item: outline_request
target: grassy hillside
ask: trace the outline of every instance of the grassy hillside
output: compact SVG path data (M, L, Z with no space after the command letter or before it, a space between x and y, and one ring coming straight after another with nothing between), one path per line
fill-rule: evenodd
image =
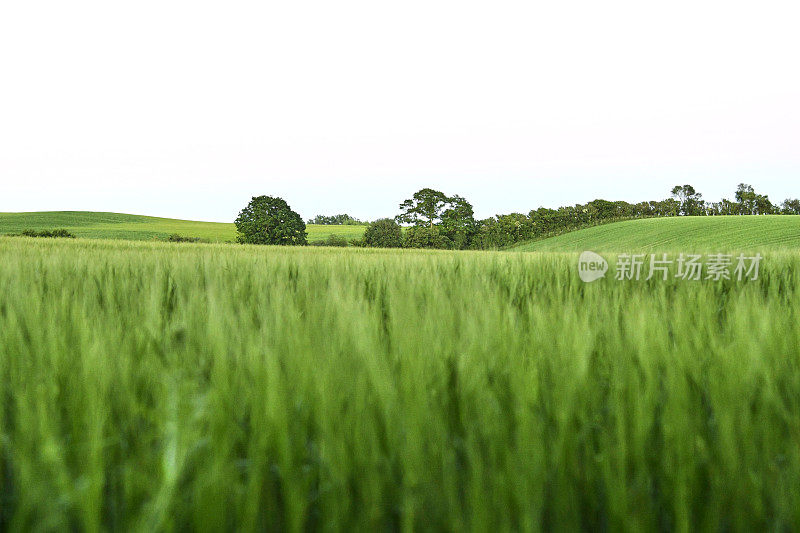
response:
M0 529L15 531L101 530L470 531L604 530L617 531L790 531L800 522L800 255L776 252L757 281L619 283L608 279L582 284L570 255L321 249L42 239L0 239Z
M781 216L677 217L627 221L599 226L568 233L560 236L524 244L513 248L514 251L524 251L577 252L585 250L618 252L672 250L713 252L719 250L761 250L800 249L800 216Z
M590 228L514 247L512 251L536 251L571 252L587 250L604 251L694 250L711 251L718 249L755 250L800 249L800 216L730 216L726 217L681 217L627 221ZM98 239L143 240L162 240L174 233L189 237L197 237L212 242L235 241L236 233L233 223L203 222L104 212L65 212L0 213L0 235L20 232L25 229L41 230L65 228L79 237ZM362 236L365 226L342 226L308 225L309 242L323 241L331 234L340 235L348 240Z
M42 230L60 228L66 228L78 237L101 239L142 240L162 240L174 233L189 237L196 237L213 242L223 242L236 240L236 231L233 223L220 223L182 220L115 213L95 212L54 212L0 213L0 234L17 233L25 229ZM361 237L365 226L341 226L307 225L309 241L321 241L333 233L349 239Z

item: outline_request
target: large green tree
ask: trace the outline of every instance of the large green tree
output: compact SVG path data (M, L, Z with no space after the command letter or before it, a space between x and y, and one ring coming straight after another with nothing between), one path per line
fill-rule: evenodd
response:
M756 197L756 214L772 214L778 212L779 214L780 209L773 205L769 199L767 195L757 194Z
M675 186L671 191L672 196L680 202L680 214L687 216L696 216L704 214L704 203L702 199L702 194L696 191L693 186L688 184Z
M429 188L425 188L414 193L413 197L402 202L399 207L403 212L396 217L397 222L421 226L432 227L441 220L441 216L450 199L444 193Z
M800 200L796 199L786 199L783 203L781 212L784 214L789 214L800 215Z
M775 212L775 208L769 199L768 196L756 193L753 187L748 184L740 183L735 194L736 202L737 200L739 214L753 215L758 214L770 214Z
M474 213L472 205L464 198L457 195L448 198L448 205L441 215L442 226L444 233L452 242L453 247L459 249L464 249L470 246L472 240L477 231L478 225L474 218Z
M735 198L739 208L739 214L753 214L756 207L757 196L752 186L744 183L740 183L737 188L735 195Z
M250 202L239 214L235 222L238 233L238 241L248 244L283 245L307 245L307 236L305 224L299 214L292 210L290 206L282 198L267 196L253 197Z
M402 230L395 220L384 218L372 222L366 229L363 238L364 245L371 247L392 248L398 248L403 246L403 239Z
M450 197L442 192L428 188L418 191L409 199L400 204L401 214L396 217L397 222L411 225L418 230L423 228L429 231L416 231L406 234L404 241L406 246L415 247L441 247L462 249L470 246L478 228L478 224L475 220L472 205L463 197L456 195Z

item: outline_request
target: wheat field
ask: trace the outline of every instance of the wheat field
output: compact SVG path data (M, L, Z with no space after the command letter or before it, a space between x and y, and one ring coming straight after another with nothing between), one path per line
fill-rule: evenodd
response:
M800 525L800 283L798 254L778 251L765 257L759 280L685 283L677 280L623 283L609 278L585 285L577 276L576 255L265 247L11 238L0 239L0 530L283 530L287 531L418 530L789 530Z

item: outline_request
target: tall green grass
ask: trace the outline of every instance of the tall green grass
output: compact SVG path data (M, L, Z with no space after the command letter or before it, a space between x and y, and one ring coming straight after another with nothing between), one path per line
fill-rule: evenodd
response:
M800 255L775 253L765 258L758 282L617 282L609 278L585 285L578 279L574 255L308 249L0 239L0 529L271 530L679 530L788 530L800 526Z

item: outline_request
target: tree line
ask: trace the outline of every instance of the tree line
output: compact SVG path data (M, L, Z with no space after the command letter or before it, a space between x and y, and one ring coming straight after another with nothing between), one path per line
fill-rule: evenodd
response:
M329 216L322 215L318 215L311 219L308 219L307 224L320 225L366 225L370 222L365 222L346 214L341 214L337 215Z
M730 216L737 215L800 214L800 199L788 199L779 205L773 204L767 195L757 193L750 184L738 184L733 200L723 199L718 202L707 202L692 185L677 185L670 192L670 197L662 200L634 203L598 199L587 203L553 209L542 207L527 213L512 213L476 220L472 204L459 195L449 196L440 191L429 188L421 189L399 204L399 215L364 223L348 215L318 216L309 220L309 224L367 224L363 237L348 243L354 246L395 248L494 249L552 236L596 225L631 219L683 216ZM308 244L305 223L282 199L266 196L254 197L235 221L240 241L244 243L299 245ZM345 244L337 241L335 245Z

